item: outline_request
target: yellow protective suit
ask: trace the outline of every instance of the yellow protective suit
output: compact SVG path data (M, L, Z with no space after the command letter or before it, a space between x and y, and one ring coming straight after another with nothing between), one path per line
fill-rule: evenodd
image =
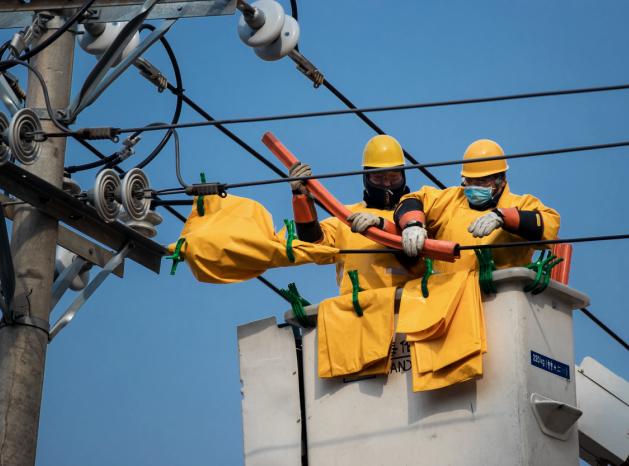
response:
M304 264L308 263L329 264L336 262L338 250L332 247L294 240L292 244L295 262L289 262L286 250L286 240L275 233L272 218L268 211L259 203L250 199L229 195L224 198L217 196L204 196L205 215L201 216L197 213L196 200L191 213L187 219L180 236L185 239L182 252L195 278L200 281L220 284L240 282L259 276L269 268ZM170 244L169 251L174 251L176 245Z
M317 335L318 339L318 373L320 377L325 378L348 375L361 376L380 374L388 374L390 367L390 352L394 334L394 317L395 287L362 291L357 295L363 313L362 317L357 315L353 306L351 293L328 299L321 302L318 309Z
M480 211L470 208L462 187L453 187L443 190L426 186L419 191L403 196L401 202L409 198L419 199L423 204L426 217L426 227L430 238L453 241L465 245L475 245L524 241L522 238L501 228L497 229L484 238L475 238L467 230L468 226L477 218L492 210ZM507 183L497 205L497 209L514 207L523 210L537 210L541 215L544 226L543 239L556 239L560 223L560 216L554 209L547 207L532 195L516 195L511 193ZM531 262L534 249L529 247L509 248L491 250L497 268L505 268L526 265ZM452 263L440 261L435 262L435 268L441 272L450 272L462 270L472 270L477 268L477 259L473 250L461 251L461 258Z
M403 265L391 254L349 254L338 256L337 265L337 283L340 289L338 294L352 293L352 284L346 272L353 270L358 270L360 285L363 289L383 288L399 286L423 273L423 262L408 268ZM353 233L350 228L335 217L331 217L319 222L324 236L317 244L323 245L340 249L382 249L382 245L375 242L358 233ZM393 211L367 208L364 201L347 207L352 212L367 212L393 222Z
M430 277L428 284L429 290L428 298L422 298L420 280L408 282L403 290L397 331L407 333L406 340L411 343L413 391L430 390L457 383L482 374L482 353L486 351L486 342L481 298L477 272L460 271L454 273L440 274Z

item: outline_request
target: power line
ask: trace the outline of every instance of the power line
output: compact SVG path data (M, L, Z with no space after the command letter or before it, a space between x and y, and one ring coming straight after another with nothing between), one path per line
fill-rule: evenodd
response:
M629 146L629 141L620 141L617 142L580 146L535 151L499 156L486 157L469 160L458 159L440 162L433 162L422 164L412 164L401 167L396 167L396 170L409 170L415 168L430 168L464 164L471 164L497 160L509 160L523 158L528 158L552 155L561 155L569 153L608 149ZM299 177L285 177L281 179L273 179L227 184L218 184L221 190L267 185L296 181L305 181L315 179L325 179L385 172L391 171L390 167L385 168L379 168L337 172ZM155 191L159 194L180 194L186 192L179 188L174 188Z
M580 308L580 311L585 315L604 331L615 340L619 343L627 350L629 350L629 344L625 341L617 334L601 321L590 311L586 308Z
M172 129L193 128L197 127L274 121L354 114L360 115L366 113L404 110L481 103L555 96L625 90L629 89L629 84L615 85L529 93L477 98L394 105L358 108L343 96L343 101L351 108L332 110L274 115L249 117L185 123L177 125L169 125L155 126L150 130L154 131ZM116 134L147 130L147 127L133 127L131 128L112 128ZM42 133L48 137L66 137L75 133ZM386 134L370 120L370 127L381 134ZM340 97L343 95L325 80L323 84L328 83L331 92L337 91Z
M629 239L629 234L620 234L618 235L610 235L582 237L547 240L525 241L506 243L483 244L477 245L460 245L455 248L459 251L481 249L498 249L537 246L568 243L594 242L616 240ZM338 252L342 254L390 254L399 253L400 250L392 248L384 248L380 249L342 249Z

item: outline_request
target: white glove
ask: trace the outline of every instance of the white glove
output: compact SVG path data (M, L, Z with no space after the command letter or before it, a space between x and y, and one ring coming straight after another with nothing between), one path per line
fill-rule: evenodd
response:
M496 229L502 227L504 223L504 219L494 212L490 212L480 217L475 220L469 225L468 230L474 237L480 238L484 237L488 235Z
M310 165L304 164L300 162L296 162L289 170L288 176L292 178L297 177L312 176L312 171ZM306 182L299 180L289 182L291 189L295 192L299 192L302 194L308 194L308 190L306 188Z
M414 257L418 255L423 248L425 240L427 237L427 233L426 229L420 226L411 226L404 229L402 233L402 244L404 252L407 256Z
M377 226L381 223L381 218L370 213L364 212L358 212L346 217L348 221L352 222L351 227L352 232L357 233L362 233L370 227L373 226Z

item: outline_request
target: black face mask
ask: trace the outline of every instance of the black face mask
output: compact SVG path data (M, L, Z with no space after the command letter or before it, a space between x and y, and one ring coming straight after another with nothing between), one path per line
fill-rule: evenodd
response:
M403 171L403 182L399 187L395 188L390 187L388 188L377 186L370 182L366 174L363 175L364 191L364 196L363 198L368 208L373 208L385 210L393 210L399 202L402 196L409 193L410 189L406 185L405 175Z

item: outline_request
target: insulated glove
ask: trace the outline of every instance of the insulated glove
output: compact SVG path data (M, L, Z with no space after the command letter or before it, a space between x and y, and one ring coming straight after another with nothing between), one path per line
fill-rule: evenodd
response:
M288 176L292 178L295 177L312 176L312 171L310 165L299 162L296 162L289 170ZM308 194L306 187L305 181L298 180L289 182L290 185L293 192L303 194Z
M351 224L351 228L352 232L357 233L362 233L372 226L379 226L382 221L381 217L376 216L370 213L364 212L359 212L351 214L347 219Z
M404 229L402 233L402 244L404 252L407 255L413 257L417 256L423 248L424 242L427 237L427 230L421 226L411 226Z
M484 237L488 235L496 229L503 226L504 222L503 218L495 212L492 211L480 217L475 220L469 225L468 230L474 237L480 238Z

